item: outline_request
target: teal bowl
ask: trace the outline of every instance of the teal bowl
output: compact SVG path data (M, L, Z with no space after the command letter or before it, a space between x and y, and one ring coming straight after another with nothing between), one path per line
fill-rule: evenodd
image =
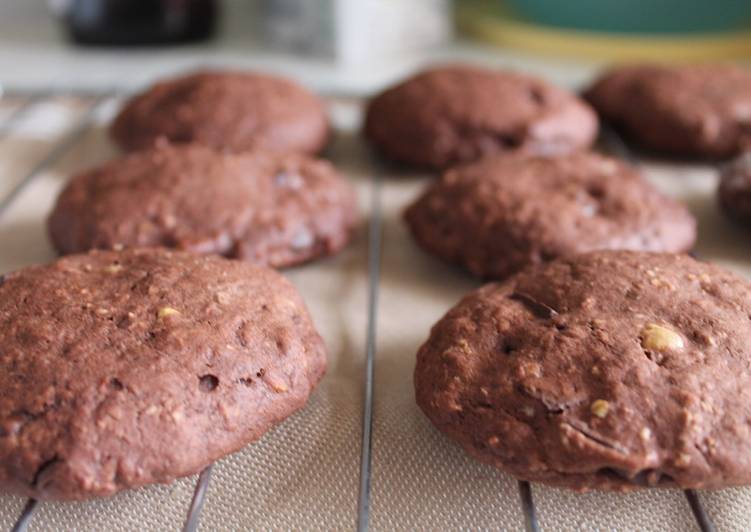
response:
M751 0L550 0L497 0L517 16L530 22L545 25L591 31L641 34L710 33L742 30L751 27Z

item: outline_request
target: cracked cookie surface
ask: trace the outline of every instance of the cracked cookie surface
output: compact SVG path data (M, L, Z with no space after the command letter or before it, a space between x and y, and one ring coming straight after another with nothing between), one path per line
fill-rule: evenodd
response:
M298 155L274 155L266 153L227 154L196 145L172 145L163 143L153 148L133 153L75 176L62 191L48 220L48 229L55 248L61 253L75 253L95 248L110 249L120 246L165 246L203 253L214 253L274 267L286 267L336 253L351 240L356 225L357 207L353 189L329 162Z
M164 483L199 471L216 460L261 437L270 428L303 406L326 369L325 348L299 295L289 282L272 270L237 261L159 249L99 251L62 258L49 265L31 267L5 275L0 285L0 491L43 499L86 499L152 483Z
M563 152L589 147L597 133L597 117L587 104L572 94L535 77L516 72L486 69L467 65L449 65L426 70L377 95L368 105L364 131L366 137L386 156L395 160L423 167L444 168L459 163L473 161L490 154L520 149L542 152Z
M447 261L460 265L479 278L501 279L528 265L548 261L558 257L601 249L626 249L646 251L681 252L692 248L696 235L696 222L685 206L659 192L635 169L617 160L589 152L581 152L562 156L550 157L518 153L496 155L478 162L451 169L429 187L406 211L405 218L415 239L423 248Z
M683 255L619 251L600 251L529 268L501 283L490 284L468 295L433 327L429 338L418 352L414 378L417 402L433 424L475 457L517 477L577 489L626 489L642 486L678 486L682 488L714 488L751 483L751 349L751 285L733 274Z

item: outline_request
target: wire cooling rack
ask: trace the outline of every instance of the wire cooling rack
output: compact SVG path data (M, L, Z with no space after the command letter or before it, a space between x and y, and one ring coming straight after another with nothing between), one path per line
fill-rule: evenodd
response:
M362 531L368 530L370 514L370 496L375 358L377 346L376 336L382 231L382 215L380 202L381 172L374 172L373 177L373 189L371 211L368 234L368 306L364 379L364 392L357 520L357 530ZM107 103L124 95L115 90L96 92L66 91L28 92L0 92L0 96L18 102L0 123L0 140L12 136L21 119L36 107L51 99L63 96L74 98L84 104L84 110L68 133L59 138L28 172L0 199L0 219L19 196L34 180L75 146L90 129L99 110ZM213 464L199 474L182 527L183 531L192 532L197 529L201 513L210 483ZM528 532L540 531L531 484L525 481L518 481L519 502L524 516L524 526ZM634 163L638 163L638 158L612 129L605 128L600 142L605 150ZM702 532L711 532L716 529L694 490L685 490L684 494L697 525ZM24 532L31 522L40 502L29 498L12 530L16 532ZM332 97L347 97L342 95L332 95Z

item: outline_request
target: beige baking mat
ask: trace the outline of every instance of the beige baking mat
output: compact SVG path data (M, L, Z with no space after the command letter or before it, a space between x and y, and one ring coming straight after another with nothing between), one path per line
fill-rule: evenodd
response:
M285 272L302 293L329 348L330 370L306 408L250 447L216 464L201 519L201 530L351 530L356 526L367 318L367 226L372 195L379 191L383 223L377 334L370 524L373 530L520 530L524 525L515 481L490 467L475 463L431 427L414 404L412 382L415 352L431 326L460 296L478 285L476 281L418 251L401 222L402 209L430 179L383 169L380 190L373 187L374 164L356 134L360 112L356 102L335 102L330 107L339 131L329 155L358 189L364 224L359 240L335 258ZM533 489L541 530L628 530L683 531L697 528L682 493L676 490L644 491L631 494L576 494L534 485ZM45 234L44 219L58 191L69 174L115 154L101 127L93 127L66 155L29 184L0 217L0 273L54 258ZM41 503L29 530L176 530L181 527L195 484L194 476L167 486L150 487L87 503ZM649 175L660 188L686 201L700 222L699 255L751 276L751 238L724 221L714 204L715 175L711 168L648 163ZM51 100L18 121L12 135L0 140L0 198L4 197L69 128L84 109L73 100ZM748 530L751 519L751 488L701 493L702 501L720 530ZM0 495L0 529L9 530L25 502L20 498ZM104 123L115 107L107 103L98 117ZM0 105L0 120L11 111Z

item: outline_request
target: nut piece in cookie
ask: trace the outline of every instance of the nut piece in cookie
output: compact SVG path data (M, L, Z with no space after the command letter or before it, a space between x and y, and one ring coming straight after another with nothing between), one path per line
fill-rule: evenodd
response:
M696 235L696 221L683 205L659 192L635 169L619 161L590 152L582 152L552 157L515 152L488 157L480 161L449 170L426 190L406 211L406 222L419 245L434 255L463 267L477 277L501 279L530 264L545 262L558 257L601 249L625 249L650 251L683 252L692 248Z
M119 247L162 246L204 253L213 253L275 267L291 266L336 253L349 243L355 230L357 215L356 197L352 188L330 163L301 155L281 155L256 152L239 154L221 153L199 145L162 145L130 154L73 177L59 196L48 221L48 230L55 248L62 254L80 252L95 248L115 250Z
M325 347L297 290L275 271L239 261L161 249L140 249L72 255L45 266L34 266L6 275L0 290L0 390L0 491L42 499L86 499L154 483L164 483L198 472L216 460L260 438L271 427L304 406L326 368Z
M426 70L381 93L368 104L364 129L366 138L386 156L394 160L422 167L445 168L458 163L473 161L486 155L520 149L549 153L564 152L589 147L597 134L597 118L587 104L572 94L535 77L515 72L487 69L466 65L451 65Z
M585 96L605 121L611 123L646 148L671 155L708 158L724 158L731 157L751 146L751 72L739 66L718 64L688 65L671 65L645 64L618 67L604 75L588 89Z
M418 352L414 379L417 403L434 425L476 458L522 479L577 489L629 489L641 486L674 486L682 488L718 488L751 483L751 429L748 421L751 417L751 284L731 273L683 255L626 251L597 251L528 268L500 283L489 284L467 296L438 322ZM656 288L653 279L675 289Z
M324 104L319 98L291 80L260 73L232 71L202 71L160 82L128 101L115 119L110 130L112 138L127 151L152 146L158 139L163 138L175 143L198 143L220 149L238 152L254 149L288 153L294 152L312 154L319 153L327 143L330 128Z

